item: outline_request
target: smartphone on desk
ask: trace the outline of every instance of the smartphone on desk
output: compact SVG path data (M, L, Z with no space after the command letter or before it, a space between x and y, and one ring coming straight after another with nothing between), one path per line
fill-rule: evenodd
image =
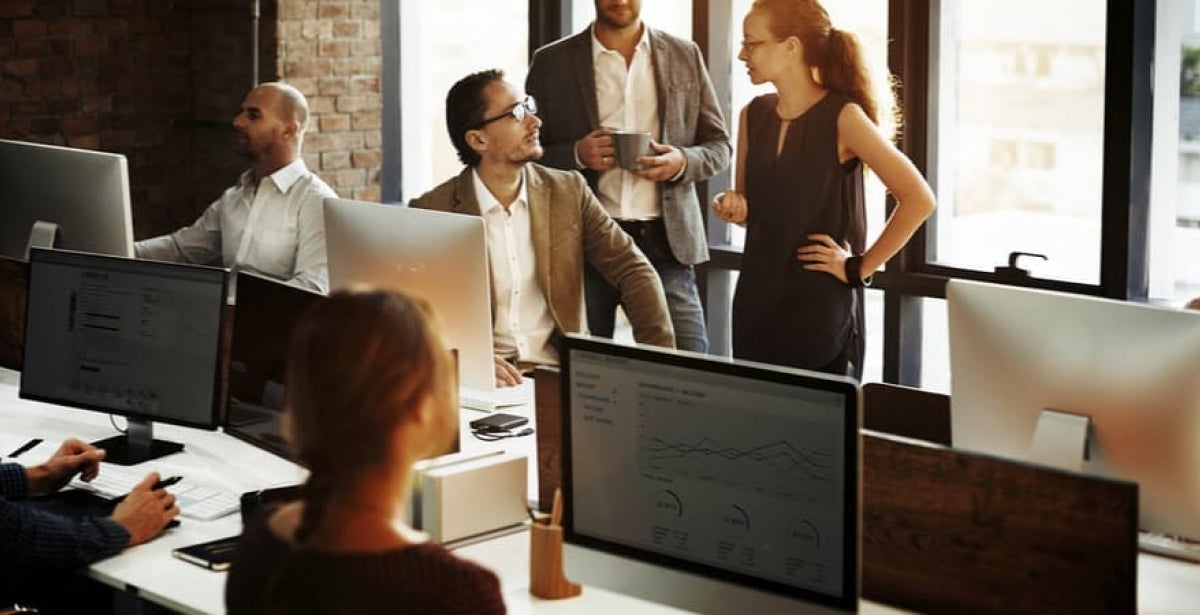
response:
M228 569L232 561L240 536L234 536L175 549L171 552L175 557L193 564L215 571L223 571Z

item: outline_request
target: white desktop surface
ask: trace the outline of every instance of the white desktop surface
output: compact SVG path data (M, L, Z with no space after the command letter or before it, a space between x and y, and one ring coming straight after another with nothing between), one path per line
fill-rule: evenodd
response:
M235 514L207 522L182 518L180 527L167 531L163 536L91 566L88 575L108 585L135 592L147 600L187 613L223 613L226 573L210 571L174 558L170 552L176 548L240 533L240 518ZM241 491L300 482L305 474L298 466L222 433L156 424L157 437L186 442L185 452L142 464L137 468L179 475ZM557 613L611 615L615 613L680 613L684 611L593 587L585 587L582 596L553 602L530 596L528 534L524 531L457 548L454 552L494 570L499 577L510 614ZM63 438L73 436L88 440L114 435L107 415L18 399L19 372L0 369L0 445L18 444L33 436L43 438L46 442L15 460L31 465L45 460ZM1138 565L1138 613L1153 615L1194 613L1200 602L1200 566L1147 554L1140 554ZM471 410L462 411L462 450L501 449L528 453L530 457L530 499L536 499L536 438L531 436L484 443L473 438L466 423L487 413ZM864 600L860 608L861 613L886 614L906 612ZM533 407L519 407L504 411L529 417L533 425ZM0 448L1 455L13 449Z

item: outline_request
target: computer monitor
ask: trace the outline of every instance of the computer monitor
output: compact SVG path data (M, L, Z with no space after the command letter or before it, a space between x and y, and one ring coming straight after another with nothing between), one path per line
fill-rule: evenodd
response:
M859 593L860 497L860 392L853 380L792 369L572 336L566 338L563 433L564 553L566 574L570 579L702 613L856 612Z
M55 250L35 249L31 252L24 353L19 397L128 417L128 434L94 443L107 451L106 461L128 465L180 451L182 444L153 439L153 421L214 430L220 424L220 338L228 272L222 269Z
M133 256L130 196L126 158L118 154L0 139L0 255L26 259L28 246L51 247L124 256Z
M947 286L950 345L952 441L955 447L1040 463L1051 457L1070 457L1066 466L1140 483L1139 524L1151 531L1200 540L1200 313L1100 298L952 279Z
M263 449L293 461L293 453L282 436L280 427L284 404L286 360L292 329L302 313L310 306L325 299L324 295L242 270L236 273L236 294L230 352L225 428L226 432Z
M484 224L480 217L373 203L330 198L325 200L325 227L330 283L333 290L361 285L398 290L427 299L439 314L449 344L457 350L462 388L490 391L495 385L490 303L491 295Z

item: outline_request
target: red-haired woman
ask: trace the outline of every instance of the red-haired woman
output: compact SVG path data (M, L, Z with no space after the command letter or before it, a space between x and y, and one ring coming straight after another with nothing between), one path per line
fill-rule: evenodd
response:
M735 187L716 198L713 205L719 218L747 226L745 250L733 306L733 353L735 357L840 374L862 374L862 287L869 277L900 249L936 206L931 190L908 159L878 129L879 102L872 94L856 36L833 27L824 8L814 0L757 0L744 20L740 59L746 64L751 82L774 84L777 93L757 97L742 110L739 122ZM863 192L863 165L872 168L898 202L879 238L867 248Z

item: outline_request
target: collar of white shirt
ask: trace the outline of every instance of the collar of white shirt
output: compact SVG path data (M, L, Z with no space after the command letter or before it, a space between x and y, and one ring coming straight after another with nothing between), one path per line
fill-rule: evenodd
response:
M479 174L477 169L473 169L472 173L474 188L481 215L489 213L492 210L498 208L503 209L502 204L497 200L484 183ZM513 203L528 203L525 175L525 169L522 167L521 176L521 180L517 196Z
M269 176L272 182L280 193L286 194L297 182L308 175L309 171L302 158L297 159L281 168ZM253 183L253 169L247 169L239 179L239 185L246 187Z
M596 36L593 23L590 29L591 33L593 60L606 51L611 51L603 45ZM643 23L641 36L636 46L635 51L639 49L648 53L650 52L649 27Z

